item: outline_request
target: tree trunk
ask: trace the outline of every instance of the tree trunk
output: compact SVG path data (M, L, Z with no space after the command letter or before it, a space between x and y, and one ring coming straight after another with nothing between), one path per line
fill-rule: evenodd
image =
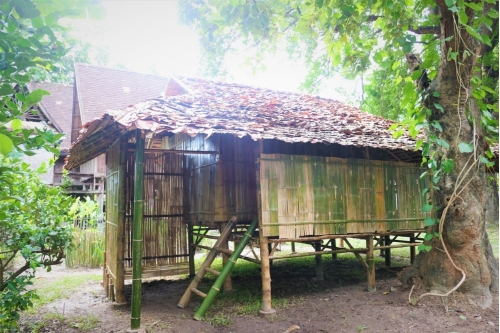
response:
M435 128L430 132L449 143L450 149L434 146L438 161L447 158L453 159L455 166L451 173L443 176L438 184L439 190L435 191L432 201L433 207L438 207L437 218L439 219L453 194L460 172L467 170L478 156L484 153L485 143L481 126L481 114L477 103L472 97L471 79L474 74L477 58L481 56L481 48L473 38L462 29L461 43L456 43L455 37L450 41L445 41L446 37L455 35L453 16L444 2L436 1L440 9L441 19L442 58L438 73L429 88L429 96L434 92L439 92L439 97L426 102L432 111L429 122L438 120L444 131L438 132ZM444 220L443 231L443 239L447 249L456 265L465 271L466 279L458 290L466 294L470 299L483 308L491 305L492 299L491 291L498 291L498 262L494 257L485 227L486 187L487 183L485 165L477 163L465 177L464 181L457 191L462 191L455 201L450 205ZM462 273L453 266L442 246L440 239L434 238L431 242L432 250L419 252L415 264L401 272L400 277L404 285L409 285L415 277L421 280L426 289L444 294L457 285L462 277ZM459 153L458 146L459 142L475 143L475 151L471 154ZM447 55L450 50L459 54L461 65L447 59ZM465 49L472 50L476 53L464 60L460 57ZM433 103L438 103L443 107L444 111L435 108ZM433 231L438 230L436 225Z

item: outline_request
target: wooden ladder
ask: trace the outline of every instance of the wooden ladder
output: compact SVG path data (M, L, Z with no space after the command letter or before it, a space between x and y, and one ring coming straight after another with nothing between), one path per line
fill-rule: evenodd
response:
M257 226L257 218L254 219L245 233L241 241L239 242L234 251L222 248L221 245L226 242L229 237L236 222L236 217L233 217L226 225L207 256L204 262L183 295L177 306L181 308L185 308L189 302L192 294L194 293L204 298L205 299L193 318L199 320L202 318L215 297L220 290L224 281L234 266L238 258L245 247L251 239L253 233ZM196 288L208 271L218 277L208 293L206 294ZM218 253L232 254L220 273L210 267Z

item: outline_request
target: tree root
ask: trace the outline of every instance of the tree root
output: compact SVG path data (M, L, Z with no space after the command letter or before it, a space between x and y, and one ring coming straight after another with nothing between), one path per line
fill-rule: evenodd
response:
M457 194L457 189L461 186L466 177L472 169L478 162L480 158L476 158L472 164L468 168L464 167L460 172L455 183L454 190L450 197L449 201L444 209L439 222L439 231L440 239L443 249L447 256L450 261L455 268L462 273L462 277L458 284L446 293L442 294L430 292L431 293L425 293L421 295L412 301L411 296L415 285L413 285L408 296L409 303L415 307L424 297L431 296L446 297L458 289L463 283L467 277L464 270L457 266L453 260L445 244L443 237L443 229L444 223L448 210L452 204L456 199L460 198L460 195L469 184L472 180L472 178L468 180L459 192ZM474 155L472 153L465 166L467 166Z

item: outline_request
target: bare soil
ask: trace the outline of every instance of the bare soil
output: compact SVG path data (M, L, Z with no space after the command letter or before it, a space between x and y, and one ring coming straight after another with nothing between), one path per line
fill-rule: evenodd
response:
M257 311L244 315L222 297L207 314L205 321L194 321L192 317L201 300L195 295L186 309L177 308L177 303L189 283L189 279L160 280L143 283L142 308L142 324L147 332L194 332L198 333L221 332L253 333L258 332L304 333L331 332L499 332L499 317L498 294L494 295L493 307L484 310L471 305L461 293L455 293L446 299L436 298L426 298L417 306L408 305L408 290L403 290L395 275L406 263L404 258L398 267L389 269L379 262L377 266L377 292L366 292L366 275L358 261L352 260L325 260L325 281L314 281L314 269L301 270L284 262L276 262L272 268L272 280L273 295L280 298L276 316L269 318L259 317ZM36 314L23 314L21 318L22 332L32 332L36 323L40 323L38 332L82 332L86 327L75 325L76 318L92 317L98 319L98 323L86 331L113 333L125 332L130 326L130 284L126 288L127 306L117 306L106 300L100 283L89 281L69 297L41 307ZM100 274L102 270L73 270L57 267L50 273L44 273L39 278L57 279L68 274ZM261 281L258 275L233 276L234 289L251 289ZM418 290L415 296L426 291ZM205 289L211 284L206 282ZM252 297L260 297L258 293Z

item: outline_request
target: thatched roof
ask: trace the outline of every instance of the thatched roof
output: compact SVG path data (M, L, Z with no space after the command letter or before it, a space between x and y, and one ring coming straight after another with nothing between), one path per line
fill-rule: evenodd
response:
M80 136L71 149L67 167L72 168L103 152L116 140L118 135L126 130L141 129L159 135L167 133L185 133L191 136L202 134L209 136L215 133L230 134L240 137L249 136L254 140L265 139L275 139L289 143L302 142L336 144L347 146L369 147L410 152L414 153L415 141L406 134L396 140L388 129L394 122L365 112L334 100L300 94L287 93L241 85L201 79L182 78L170 80L165 97L148 100L116 112L111 112L86 124Z

